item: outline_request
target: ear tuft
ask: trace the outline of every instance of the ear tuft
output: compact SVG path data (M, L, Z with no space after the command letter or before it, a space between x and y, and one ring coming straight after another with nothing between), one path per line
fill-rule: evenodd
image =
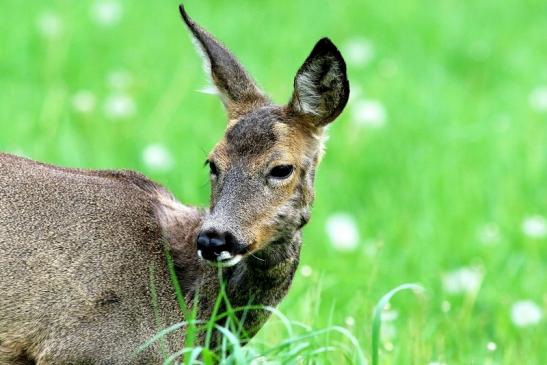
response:
M331 122L341 113L347 102L349 97L349 84L346 73L346 66L343 58L336 46L327 38L321 38L317 43L304 63L300 68L294 80L294 91L289 106L292 110L298 114L311 117L315 125L319 127L323 126Z

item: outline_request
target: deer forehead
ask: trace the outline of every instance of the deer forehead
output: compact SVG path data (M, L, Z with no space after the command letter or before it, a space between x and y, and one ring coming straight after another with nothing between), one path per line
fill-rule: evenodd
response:
M262 166L271 162L298 163L306 154L311 140L309 131L304 129L295 121L289 119L281 108L271 107L266 107L247 114L239 119L230 121L224 137L217 145L210 156L216 159L222 165L229 165L238 160L245 161L249 166Z

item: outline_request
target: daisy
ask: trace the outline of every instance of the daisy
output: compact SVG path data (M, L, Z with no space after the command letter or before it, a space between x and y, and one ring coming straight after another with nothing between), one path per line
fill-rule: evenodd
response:
M387 114L385 108L381 102L376 100L361 99L354 102L351 111L351 115L353 120L356 124L373 128L380 128L384 126L386 122Z
M363 38L354 38L349 40L344 44L343 49L344 57L346 61L349 65L356 66L360 66L364 65L368 63L373 59L374 55L374 48L371 42Z
M483 274L482 270L476 267L463 267L443 275L442 282L444 291L450 294L472 294L478 291L482 282Z
M169 151L164 146L157 144L147 145L143 151L142 155L142 159L147 168L158 171L164 171L168 170L173 167L174 162L172 157Z
M523 233L527 236L531 238L543 238L547 236L547 222L545 218L539 215L530 216L525 218L522 223L521 228Z
M132 117L136 112L136 106L133 98L128 95L120 93L116 93L118 94L113 94L108 97L105 102L104 109L106 116L111 119L123 119Z
M110 26L115 24L119 22L123 13L123 9L121 3L117 1L111 0L101 0L94 3L91 9L91 16L94 21L99 25L104 26Z
M542 318L542 311L540 307L534 302L530 300L521 300L516 302L512 305L511 312L511 319L514 324L519 327L524 327L534 325L540 322Z
M350 214L344 213L339 213L331 216L327 219L326 226L326 232L334 248L340 251L352 251L357 248L359 237L359 233L355 219Z

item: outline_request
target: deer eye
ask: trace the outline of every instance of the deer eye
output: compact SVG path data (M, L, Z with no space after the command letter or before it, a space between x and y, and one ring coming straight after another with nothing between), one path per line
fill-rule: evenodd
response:
M289 177L292 173L294 169L295 168L291 165L278 165L271 169L269 176L276 179L285 179Z
M210 174L214 176L218 176L218 169L216 165L213 161L208 161L208 163L210 170Z

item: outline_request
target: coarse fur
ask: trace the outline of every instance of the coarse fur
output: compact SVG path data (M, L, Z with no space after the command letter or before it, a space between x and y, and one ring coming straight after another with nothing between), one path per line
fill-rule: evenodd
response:
M309 221L315 171L323 150L323 128L338 116L346 104L349 94L344 61L335 46L326 38L319 41L295 77L293 95L287 106L274 105L262 92L232 54L190 18L181 5L183 19L203 51L206 66L226 108L229 120L225 134L209 155L208 161L211 166L211 202L208 210L182 205L166 189L138 173L130 171L96 171L56 167L9 154L0 154L0 365L55 364L160 364L165 356L181 349L185 337L185 326L139 353L135 349L160 330L183 320L169 271L166 251L173 258L177 279L187 306L191 307L197 297L198 318L208 320L220 289L218 267L197 255L196 241L201 233L214 231L225 232L234 242L233 252L222 253L218 259L230 256L229 266L220 268L229 301L233 307L250 305L276 306L287 293L299 261L302 227ZM266 310L255 310L245 314L244 326L249 340L269 317ZM290 173L280 178L271 172L283 165Z

